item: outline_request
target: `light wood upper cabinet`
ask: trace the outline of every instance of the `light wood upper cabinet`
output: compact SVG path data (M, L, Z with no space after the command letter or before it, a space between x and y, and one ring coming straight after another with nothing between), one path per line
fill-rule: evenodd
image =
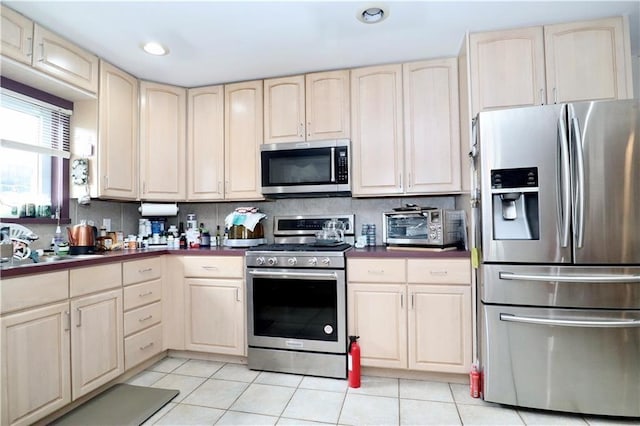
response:
M2 317L0 321L0 336L2 357L0 357L1 379L1 411L0 424L5 425L29 425L71 402L71 384L69 302L65 302L41 307Z
M469 52L472 108L474 117L478 112L492 109L578 101L613 99L625 99L633 96L630 61L630 46L627 22L625 16L587 21L471 34Z
M288 142L301 141L305 140L305 79L303 75L289 77L269 79L264 80L264 127L265 143Z
M472 106L474 117L479 111L518 106L531 106L545 103L545 86L544 43L542 27L531 27L511 30L470 34L470 49L469 54Z
M406 193L427 193L459 191L461 187L460 160L460 149L457 58L425 61L403 64L403 77L405 141L404 157Z
M628 31L623 17L615 17L606 19L544 26L544 30L547 88L547 104L587 100L625 99L634 97L630 76L631 72L629 60L630 56Z
M260 191L261 186L260 147L263 141L263 80L224 85L225 105L225 198L229 200L249 200L262 198Z
M219 200L224 198L224 89L222 85L188 89L188 99L187 114L188 118L187 133L187 199L192 200Z
M138 119L138 80L134 77L106 62L101 60L100 71L100 80L98 150L99 171L98 196L109 198L129 200L135 200L138 195L138 136L139 132Z
M352 159L353 180L352 191L353 195L384 195L397 194L402 191L403 159L402 68L400 64L351 69L351 112L353 161Z
M33 67L41 70L62 80L94 93L98 90L98 71L99 61L98 57L77 46L56 34L36 24L34 30Z
M350 134L349 87L349 70L339 70L264 80L264 119L265 143L291 142L309 140L349 138Z
M306 116L306 140L335 139L350 138L350 92L349 88L350 80L349 69L305 74Z
M186 89L173 86L142 81L140 85L141 100L140 113L140 168L141 190L140 198L145 200L180 201L186 198L185 150L186 144Z
M1 54L20 62L30 65L32 60L33 32L34 25L33 21L1 4L0 8L1 47Z

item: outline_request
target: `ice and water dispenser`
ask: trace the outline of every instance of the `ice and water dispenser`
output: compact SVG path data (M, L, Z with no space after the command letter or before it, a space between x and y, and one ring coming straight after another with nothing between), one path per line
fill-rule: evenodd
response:
M538 171L537 167L524 168L498 169L491 170L491 184L494 240L538 240L540 232L539 227L539 203Z

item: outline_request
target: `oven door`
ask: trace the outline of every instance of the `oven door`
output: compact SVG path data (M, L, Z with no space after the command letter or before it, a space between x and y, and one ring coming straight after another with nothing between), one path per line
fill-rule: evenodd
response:
M247 332L248 346L254 347L344 354L346 351L346 295L345 270L262 269L258 268L247 268L247 275Z

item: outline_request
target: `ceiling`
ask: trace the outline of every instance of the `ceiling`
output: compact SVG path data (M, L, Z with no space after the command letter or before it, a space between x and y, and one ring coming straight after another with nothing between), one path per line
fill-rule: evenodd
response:
M471 32L564 22L618 15L629 15L633 55L640 51L640 1L558 1L542 2L520 1L498 2L476 1L390 1L383 2L351 1L109 1L19 1L3 0L4 4L20 12L44 26L142 79L190 87L385 63L400 62L457 55L466 30ZM357 21L356 16L365 7L381 4L388 12L388 18L377 24L367 24ZM169 47L171 53L160 58L142 52L141 43L154 39Z

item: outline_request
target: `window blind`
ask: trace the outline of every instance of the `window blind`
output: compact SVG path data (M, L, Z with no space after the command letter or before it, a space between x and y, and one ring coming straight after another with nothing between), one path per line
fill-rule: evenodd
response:
M23 95L3 88L0 94L0 147L25 151L69 159L70 155L70 117L73 112Z

